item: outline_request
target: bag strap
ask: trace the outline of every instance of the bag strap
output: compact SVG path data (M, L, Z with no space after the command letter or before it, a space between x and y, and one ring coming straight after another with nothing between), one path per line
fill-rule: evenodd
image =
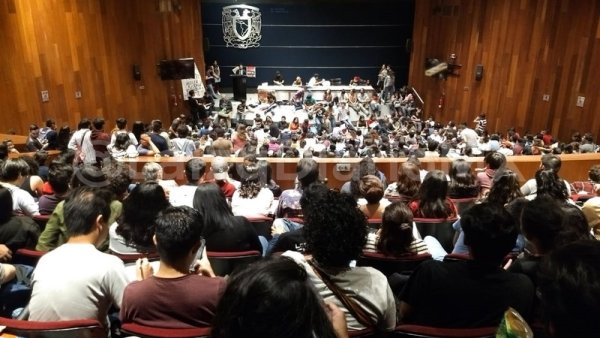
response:
M357 321L366 327L372 329L377 330L377 326L375 322L369 314L351 298L346 295L337 285L336 283L332 281L329 275L319 267L311 260L306 261L313 269L315 273L344 305Z
M79 145L79 146L81 149L85 138L85 137L89 130L88 130L84 132L82 136L81 141Z

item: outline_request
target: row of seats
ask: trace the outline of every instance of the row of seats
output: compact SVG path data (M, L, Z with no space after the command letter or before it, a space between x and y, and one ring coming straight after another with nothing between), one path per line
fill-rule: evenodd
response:
M33 338L39 337L50 338L106 338L106 333L97 320L78 320L43 322L9 319L0 317L0 325L5 329L0 333L13 335L18 337ZM393 332L385 333L379 333L368 330L350 332L350 337L373 338L385 337L392 338L480 338L496 337L496 327L461 329L438 328L415 325L400 325ZM210 337L211 327L182 329L170 329L146 326L129 323L122 325L121 332L126 335L131 335L148 338L175 338Z

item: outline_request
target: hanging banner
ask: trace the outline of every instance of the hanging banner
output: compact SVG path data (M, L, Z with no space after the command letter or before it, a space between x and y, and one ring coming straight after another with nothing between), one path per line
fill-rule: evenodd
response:
M205 90L202 78L200 73L195 63L194 64L194 74L195 74L194 78L186 79L181 80L183 96L182 94L183 100L187 100L189 93L190 89L195 91L195 97L198 98L203 97Z

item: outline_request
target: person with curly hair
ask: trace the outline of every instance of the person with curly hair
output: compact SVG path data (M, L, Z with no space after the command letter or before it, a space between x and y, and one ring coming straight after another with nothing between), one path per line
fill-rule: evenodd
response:
M367 175L362 177L359 183L360 197L357 202L361 211L363 212L368 219L380 219L385 209L391 202L384 197L384 191L383 184L379 178L373 175Z
M235 216L244 216L248 217L253 216L267 216L272 213L271 208L274 198L272 191L263 183L259 175L257 166L253 165L243 167L244 172L242 176L240 188L235 191L232 197L231 204L232 211Z
M117 221L110 226L109 233L109 247L110 251L120 254L132 254L154 252L156 251L152 238L154 234L154 221L158 213L170 205L167 199L163 188L156 182L144 182L137 185L123 202L122 212Z
M305 268L316 289L326 302L332 302L344 311L349 330L361 330L374 325L381 330L392 330L396 324L396 309L394 296L385 276L380 272L371 267L359 267L353 266L352 262L358 258L366 242L367 234L367 224L366 219L351 196L338 192L329 190L325 193L311 196L310 207L304 217L305 224L303 230L306 241L306 248L308 253L312 254L312 258L306 257L299 252L287 251L283 255L293 259ZM359 321L354 314L355 310L348 309L323 280L329 280L332 287L339 289L368 315L369 321L363 320Z

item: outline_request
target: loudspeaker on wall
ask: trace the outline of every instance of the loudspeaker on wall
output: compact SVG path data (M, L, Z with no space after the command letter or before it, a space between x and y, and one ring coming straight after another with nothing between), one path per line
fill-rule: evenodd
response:
M475 75L475 80L480 81L482 80L483 74L483 65L479 64L477 66L476 64Z
M140 81L141 79L141 73L140 66L136 64L134 64L132 68L132 72L133 78L135 81Z

